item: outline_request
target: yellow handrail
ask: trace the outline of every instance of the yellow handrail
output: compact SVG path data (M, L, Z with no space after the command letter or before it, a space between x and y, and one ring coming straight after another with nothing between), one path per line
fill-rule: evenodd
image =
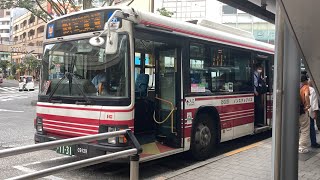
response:
M167 117L164 120L160 121L156 120L155 116L155 112L154 110L153 117L154 121L158 124L162 124L168 120L170 116L171 118L171 132L174 133L173 122L174 118L173 120L173 113L175 109L175 108L172 102L169 101L158 97L155 97L155 99L157 99L166 103L170 105L171 106L171 110Z

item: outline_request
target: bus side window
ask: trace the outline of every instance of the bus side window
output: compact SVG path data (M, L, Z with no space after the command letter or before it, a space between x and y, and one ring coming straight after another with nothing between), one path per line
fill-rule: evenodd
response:
M214 65L211 69L212 87L212 91L219 92L251 92L253 89L251 82L251 53L248 51L241 50L230 48L221 47L213 46L211 49L211 53L213 60L213 65Z
M211 93L212 86L210 78L210 69L209 71L210 66L210 62L208 54L208 49L205 45L197 43L191 43L190 46L190 92L193 93Z

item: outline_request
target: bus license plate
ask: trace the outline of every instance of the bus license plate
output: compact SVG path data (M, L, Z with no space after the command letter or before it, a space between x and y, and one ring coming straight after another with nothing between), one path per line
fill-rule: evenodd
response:
M74 155L73 152L72 146L60 146L62 147L58 147L56 150L57 153L71 156Z

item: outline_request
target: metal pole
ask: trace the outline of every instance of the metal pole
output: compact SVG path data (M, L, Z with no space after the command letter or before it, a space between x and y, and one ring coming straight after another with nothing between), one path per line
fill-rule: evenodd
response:
M281 11L281 8L277 1L276 8L276 38L275 43L276 41L275 51L274 68L273 101L273 108L272 141L272 179L279 180L280 178L281 147L282 111L283 86L283 64L284 36L284 17Z
M130 180L139 180L139 155L137 154L130 157Z
M128 130L123 130L119 131L105 133L102 133L94 135L85 136L73 138L65 139L54 141L37 144L29 145L21 147L12 148L3 150L0 151L0 158L31 152L56 148L60 146L77 144L80 143L88 142L97 140L101 140L126 134Z
M79 161L61 165L35 172L15 177L8 179L11 180L26 180L30 179L31 180L39 178L44 177L61 172L70 171L70 170L79 169L83 167L89 166L117 159L121 157L127 157L131 155L135 154L139 151L136 149L128 149L130 150L126 150L109 154L96 157Z
M150 0L150 12L154 13L154 0Z
M299 91L300 67L301 63L300 52L296 46L296 42L287 24L285 24L284 45L284 59L283 86L284 91L283 96L283 106L282 123L281 150L281 167L280 178L283 179L298 180L298 146L299 132L298 128L299 116Z

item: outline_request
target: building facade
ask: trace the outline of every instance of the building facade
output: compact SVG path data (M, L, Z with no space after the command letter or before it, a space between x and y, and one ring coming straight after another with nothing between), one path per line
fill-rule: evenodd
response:
M275 26L265 21L255 17L249 14L222 3L216 0L161 0L160 7L164 7L167 10L175 14L171 17L184 21L205 18L211 21L224 24L241 29L247 31L251 32L254 36L256 40L262 41L267 43L274 44L275 34Z
M33 55L39 59L41 58L42 54L42 44L44 36L44 34L45 22L37 17L33 15L29 12L26 12L26 13L14 19L12 25L12 36L11 34L13 44L12 44L11 48L12 56L12 61L16 63L22 63L22 62L24 58L27 53L32 52Z
M11 30L10 26L11 16L11 11L6 9L4 10L0 10L0 44L2 47L0 50L0 60L10 60L11 58L11 57L9 52L5 51L7 45L9 45L10 41L10 34Z
M10 40L10 27L11 11L9 10L0 10L0 44L8 44Z
M275 38L275 27L274 25L256 17L244 12L227 5L222 5L222 23L227 25L241 29L250 32L254 35L255 39L264 42L272 44L274 44Z

